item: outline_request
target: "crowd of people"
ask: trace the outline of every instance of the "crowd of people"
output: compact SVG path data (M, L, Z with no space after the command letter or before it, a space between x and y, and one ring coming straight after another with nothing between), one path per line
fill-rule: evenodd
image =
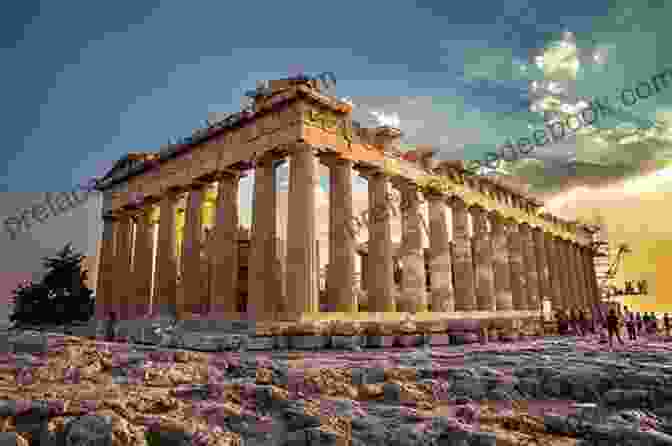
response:
M629 341L637 341L638 337L645 337L656 336L659 332L657 315L653 312L645 312L642 316L640 312L633 313L626 305L622 314L611 308L604 321L600 324L600 318L593 315L588 319L585 309L573 308L568 312L560 310L555 314L558 325L558 331L560 335L568 335L585 336L590 333L595 334L602 333L606 330L610 349L613 345L613 337L617 338L621 345L625 345L620 333L620 328L624 326L627 330ZM672 326L672 321L668 313L664 313L662 320L662 325L665 335L669 337Z

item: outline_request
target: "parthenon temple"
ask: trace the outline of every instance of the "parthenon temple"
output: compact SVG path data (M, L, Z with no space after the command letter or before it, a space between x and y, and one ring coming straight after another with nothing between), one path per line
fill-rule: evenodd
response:
M270 80L270 88L252 101L251 108L229 116L154 154L128 154L104 177L98 188L103 192L103 227L96 306L96 318L103 319L115 311L120 319L138 319L153 314L173 314L182 319L198 314L212 314L233 319L249 318L266 321L289 321L323 312L346 315L361 312L377 313L538 312L546 301L554 308L589 307L599 301L591 244L594 230L577 222L565 221L546 212L538 201L492 177L468 174L462 162L434 160L431 151L416 150L414 157L402 156L400 130L390 127L364 128L352 119L352 105L325 93L318 80ZM368 180L368 241L354 232L353 177L356 173ZM329 172L329 239L318 243L316 192L320 168ZM240 226L239 183L250 171L254 176L252 223L250 229ZM276 169L286 160L290 171L286 225L278 225ZM402 197L399 216L389 211L392 192ZM394 243L391 228L395 217L401 219L401 241ZM443 177L447 188L431 187L425 178Z

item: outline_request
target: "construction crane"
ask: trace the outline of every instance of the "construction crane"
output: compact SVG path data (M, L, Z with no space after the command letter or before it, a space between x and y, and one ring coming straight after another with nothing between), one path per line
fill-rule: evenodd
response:
M626 243L622 243L618 245L616 257L613 263L609 267L607 271L607 279L610 280L615 278L624 255L632 253L630 247Z

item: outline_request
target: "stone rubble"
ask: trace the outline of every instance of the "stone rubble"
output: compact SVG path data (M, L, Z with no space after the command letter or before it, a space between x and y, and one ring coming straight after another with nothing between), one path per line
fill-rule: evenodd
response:
M672 445L672 345L655 340L638 342L609 354L593 338L547 338L509 344L500 344L363 350L198 352L157 347L103 342L68 336L48 337L32 334L12 339L12 352L0 356L0 434L15 435L14 442L22 445L37 437L72 446L85 437L93 444L130 445L144 445L147 437L162 444L255 445L293 444L428 445L456 444L471 445L530 444L555 445L631 444Z

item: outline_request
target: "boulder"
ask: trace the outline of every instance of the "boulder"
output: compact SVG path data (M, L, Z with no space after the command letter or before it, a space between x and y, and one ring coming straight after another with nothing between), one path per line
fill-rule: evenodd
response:
M303 429L296 431L289 431L287 434L287 440L281 444L288 446L336 446L338 437L335 433L324 431L314 427L312 428Z
M371 347L378 348L391 347L395 344L396 336L392 335L368 335L366 339L366 346Z
M294 335L289 337L289 344L292 348L297 349L313 349L315 350L325 348L329 343L330 337L325 335Z
M7 446L30 446L27 440L20 436L15 432L0 432L0 445Z
M60 433L63 446L112 446L112 427L111 420L97 415L87 415L75 418L66 424L64 430Z
M337 349L352 349L356 346L360 346L363 342L362 336L357 335L349 336L331 335L331 344L332 348Z
M13 346L13 350L15 354L46 354L48 351L48 336L38 333L32 334L27 332L26 334L20 335L12 340Z

